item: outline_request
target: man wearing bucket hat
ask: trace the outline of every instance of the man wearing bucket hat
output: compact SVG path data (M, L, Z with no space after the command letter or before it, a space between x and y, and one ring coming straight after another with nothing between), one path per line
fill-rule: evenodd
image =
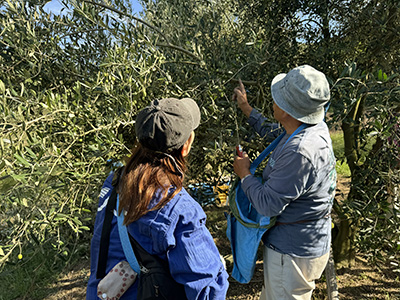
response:
M321 276L328 260L331 241L331 221L330 214L335 193L336 181L335 160L328 128L324 121L325 107L330 98L329 84L324 74L310 66L305 65L294 68L286 74L279 74L272 80L271 91L273 101L274 118L282 125L286 133L273 152L262 174L263 184L250 173L250 160L245 152L242 157L236 157L234 164L235 173L241 178L242 188L251 203L260 214L271 217L276 216L276 224L264 234L262 239L264 244L264 286L260 299L311 299L312 292L315 287L315 280ZM261 135L268 139L274 138L280 133L277 124L270 123L256 110L249 106L244 85L240 82L238 87L234 89L233 100L237 101L239 107L248 118L249 124Z
M186 157L190 151L194 138L194 131L200 124L200 111L195 101L189 98L180 99L168 98L153 101L139 112L135 125L136 136L138 141L125 165L121 176L114 176L113 172L107 177L100 194L100 198L91 245L91 273L87 290L86 300L96 300L100 296L107 299L113 299L108 291L98 290L99 283L106 273L113 275L113 267L128 259L122 246L117 223L118 216L123 215L123 223L131 237L149 254L166 264L172 280L179 284L179 289L173 283L166 287L166 277L159 282L152 282L151 287L162 299L212 299L221 300L225 299L228 286L228 276L212 237L205 225L206 215L200 206L187 192L183 187L183 183L186 167ZM119 209L113 209L108 251L105 252L105 269L102 273L100 252L103 227L113 189L118 193ZM126 282L121 282L125 294L117 294L118 299L138 299L138 279L130 286L126 287ZM152 271L152 266L144 265L141 269L144 274ZM111 287L117 286L119 282L112 282ZM165 295L164 291L170 292L170 296ZM120 184L114 186L117 178Z

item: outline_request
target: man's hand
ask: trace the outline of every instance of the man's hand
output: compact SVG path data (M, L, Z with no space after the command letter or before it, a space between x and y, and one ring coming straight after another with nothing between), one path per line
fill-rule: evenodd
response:
M233 101L237 101L237 103L239 107L248 118L253 108L249 105L245 88L243 84L239 78L239 86L235 88L233 93L232 98Z
M243 156L241 157L237 156L235 159L233 166L234 167L234 171L239 177L241 179L246 176L246 175L251 174L249 168L250 170L250 161L248 156L246 152L243 152Z

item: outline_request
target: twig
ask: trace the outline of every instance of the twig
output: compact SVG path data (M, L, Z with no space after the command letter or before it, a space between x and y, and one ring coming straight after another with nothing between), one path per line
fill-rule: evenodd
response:
M157 43L156 46L169 48L177 50L186 54L194 58L199 61L203 60L202 59L191 52L181 47L168 43L167 44L161 43Z
M140 23L141 23L154 30L162 36L168 44L170 44L168 40L164 34L160 31L160 29L152 25L141 19L131 15L127 13L125 13L108 5L88 0L83 0L84 2L99 6L107 9L119 14L130 18L135 20Z

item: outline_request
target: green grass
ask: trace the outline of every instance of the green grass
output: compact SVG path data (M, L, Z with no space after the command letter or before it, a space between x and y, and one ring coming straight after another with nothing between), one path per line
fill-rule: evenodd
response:
M0 300L6 300L20 298L24 298L28 296L33 299L39 299L45 295L40 295L41 285L46 284L53 276L51 266L49 263L49 259L42 253L37 253L31 257L28 256L14 263L7 264L0 275L0 289L1 291Z
M332 140L332 144L335 155L338 160L343 159L344 159L345 156L344 151L344 145L343 132L341 131L337 131L335 132L330 134Z
M7 264L0 274L0 300L23 299L44 299L49 293L48 286L55 282L58 277L69 264L75 264L81 255L77 254L68 262L56 255L53 249L48 245L42 245L41 249L36 248L36 249L25 251L23 257L20 261L15 257L11 259L11 262Z
M337 160L336 168L337 174L346 177L350 177L351 173L348 165L345 160L343 132L341 131L336 131L338 132L331 133L332 144L335 156Z

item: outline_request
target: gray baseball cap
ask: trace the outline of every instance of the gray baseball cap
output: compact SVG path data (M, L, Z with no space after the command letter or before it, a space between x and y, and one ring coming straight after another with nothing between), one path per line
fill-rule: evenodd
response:
M286 74L279 74L272 80L271 87L271 92L274 102L283 110L296 119L307 124L316 124L322 121L325 115L324 106L330 99L330 93L329 84L326 77L323 73L308 65L303 65L293 69Z
M166 152L178 149L183 146L185 142L189 139L191 132L199 126L200 120L200 111L198 106L194 100L190 98L177 99L175 98L166 98L152 101L150 105L142 109L137 116L135 126L136 135L140 143L144 146L152 150Z

